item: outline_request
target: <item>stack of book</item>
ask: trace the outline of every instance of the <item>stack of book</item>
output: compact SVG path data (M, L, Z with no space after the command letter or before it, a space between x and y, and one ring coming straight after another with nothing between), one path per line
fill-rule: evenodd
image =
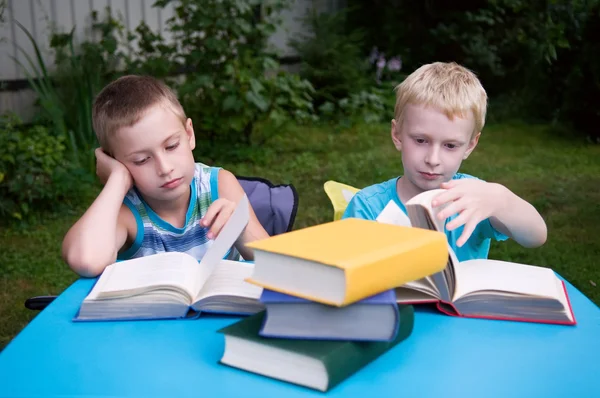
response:
M398 226L358 219L346 219L319 225L268 238L247 245L254 249L255 265L249 282L263 288L260 300L266 310L219 330L225 335L225 348L221 363L244 370L323 391L327 391L408 337L413 330L414 314L412 305L397 305L394 288L438 272L445 268L448 258L446 236L438 232Z

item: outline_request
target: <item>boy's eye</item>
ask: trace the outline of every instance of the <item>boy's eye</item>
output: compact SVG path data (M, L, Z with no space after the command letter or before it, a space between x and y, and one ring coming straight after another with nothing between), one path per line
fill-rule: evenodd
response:
M149 157L146 157L146 158L138 160L133 161L134 164L137 165L142 165L148 161Z
M446 143L446 147L449 149L453 149L457 148L457 145L455 144L448 143L447 145Z
M422 138L415 138L415 142L419 144L422 144L426 142L426 140Z
M178 147L179 146L179 142L172 144L166 147L167 150L172 150Z

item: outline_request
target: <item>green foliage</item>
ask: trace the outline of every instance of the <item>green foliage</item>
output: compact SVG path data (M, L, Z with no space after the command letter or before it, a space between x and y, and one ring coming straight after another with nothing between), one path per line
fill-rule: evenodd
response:
M368 123L366 124L382 122L393 117L394 102L390 103L386 98L395 98L391 87L387 89L376 87L371 88L352 93L347 97L338 100L334 103L330 102L325 102L319 109L322 121L329 120L338 121L340 126L347 129L355 124Z
M69 137L65 144L73 161L78 163L91 174L93 175L95 162L93 151L98 144L92 125L91 111L93 99L105 84L117 75L115 71L122 56L117 50L117 40L116 33L122 30L122 26L108 14L105 20L100 21L96 12L92 13L92 30L100 36L99 41L85 41L76 49L74 42L74 28L68 33L53 32L50 36L50 47L54 50L55 61L52 74L42 57L40 48L28 30L18 22L16 23L29 39L34 49L35 57L33 58L21 48L19 50L26 60L26 64L17 61L24 70L30 85L37 95L42 118L51 122L55 135Z
M567 25L578 22L571 19L583 11L587 1L573 1L568 4L551 0L538 2L531 2L523 0L490 0L483 6L467 10L454 10L431 31L434 40L442 46L459 46L459 52L455 55L464 63L480 72L489 85L494 84L494 89L507 85L505 77L510 78L513 88L524 83L545 66L557 61L557 52L570 46Z
M488 84L496 83L505 87L509 82L502 80L494 81L494 77L523 77L512 83L515 87L537 71L532 66L551 63L557 59L557 53L560 49L569 47L568 26L578 22L573 19L582 19L589 1L581 0L567 3L551 0L532 2L521 0L490 0L474 2L448 2L436 0L417 5L412 2L397 0L381 0L379 9L362 25L357 18L364 16L366 4L358 7L352 21L360 26L366 24L371 32L369 45L375 45L389 52L402 54L406 64L413 70L423 63L435 60L454 60L475 69Z
M366 89L370 83L367 79L367 70L369 66L361 51L363 34L359 29L346 32L345 25L347 10L343 9L337 12L321 12L314 7L307 10L306 14L300 18L306 33L300 33L289 41L290 46L294 48L301 60L300 69L300 75L311 82L316 91L313 96L315 109L325 104L337 104L339 100L349 97Z
M350 0L349 4L355 7L349 18L351 26L366 29L365 51L376 45L381 51L401 55L408 73L423 64L436 61L456 61L474 70L482 81L491 98L501 97L518 99L519 105L513 106L524 116L534 116L553 121L573 122L581 129L589 122L596 126L599 121L597 95L600 72L598 20L600 0L557 1L487 0L464 2L451 2L440 0L417 2L402 0L378 0L374 3ZM598 129L588 129L590 134Z
M124 56L118 49L118 40L124 29L123 25L111 16L108 9L102 21L95 10L91 15L91 30L98 38L97 40L83 41L75 49L73 31L66 34L55 32L51 35L51 47L55 53L55 63L52 79L64 106L69 111L65 112L65 122L71 138L70 149L80 155L82 162L92 173L96 162L92 151L99 145L92 125L92 106L94 97L107 83L119 75L117 71Z
M292 120L300 122L312 120L313 112L311 95L313 89L309 82L280 70L276 55L268 50L267 40L275 32L281 11L290 4L288 0L272 0L265 4L260 1L220 0L199 1L195 0L158 0L154 6L163 7L172 3L174 7L174 16L166 22L173 44L168 44L162 35L154 32L145 24L140 25L129 38L139 43L139 50L129 59L129 67L132 72L149 74L166 79L176 90L186 113L194 119L195 128L199 137L214 141L251 143L255 124L268 120L278 127ZM178 77L181 73L186 75L182 78Z
M600 101L598 95L600 91L600 1L592 1L587 18L583 24L572 26L569 33L570 41L570 46L559 51L557 61L547 72L544 76L546 81L555 82L551 85L539 83L539 87L547 87L543 95L552 99L552 104L558 104L558 110L556 118L560 120L570 120L575 127L586 134L590 140L596 143L600 143ZM558 85L559 90L554 89L554 84Z
M387 83L375 88L375 76L369 76L371 66L362 53L363 31L355 29L348 31L346 21L349 10L345 9L334 12L321 12L313 5L301 19L306 33L299 34L290 40L289 44L297 53L301 60L299 74L312 84L315 89L313 96L315 108L318 112L321 121L332 122L342 128L347 128L355 123L373 123L385 120L393 106L387 108L385 98L393 94L391 86Z
M83 177L79 180L76 169L66 158L66 135L52 135L46 127L39 125L28 127L23 126L18 118L12 115L5 115L0 120L0 146L3 150L0 156L0 219L28 220L45 210L57 207L57 202L67 199L72 200L79 200L89 186L81 183L86 181Z

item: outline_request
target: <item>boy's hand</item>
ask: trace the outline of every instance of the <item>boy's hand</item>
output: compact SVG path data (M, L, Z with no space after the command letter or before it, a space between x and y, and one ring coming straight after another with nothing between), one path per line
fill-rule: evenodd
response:
M465 244L475 229L478 223L493 216L505 206L506 190L501 184L489 183L475 179L462 179L458 180L454 180L441 184L441 188L446 189L446 191L438 195L433 199L432 204L433 208L447 204L445 208L438 213L438 219L444 220L458 212L458 216L446 225L446 229L453 230L464 225L463 233L456 242L459 247Z
M105 185L111 175L119 176L123 179L124 183L128 190L133 186L133 180L129 171L123 164L105 153L102 148L96 148L95 152L96 160L96 173L103 185Z
M199 221L201 226L210 229L206 236L210 239L214 239L217 236L236 208L236 203L230 200L221 197L211 204L203 218Z

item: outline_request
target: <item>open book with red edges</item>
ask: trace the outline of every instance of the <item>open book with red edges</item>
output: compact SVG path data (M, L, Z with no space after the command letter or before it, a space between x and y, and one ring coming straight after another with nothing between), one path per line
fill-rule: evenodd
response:
M454 316L571 325L575 325L576 321L564 282L549 268L512 262L487 259L478 259L459 261L449 245L448 264L444 270L427 277L407 283L395 289L398 303L406 304L435 303L440 312ZM436 215L440 208L432 209L431 200L442 190L431 190L418 195L406 203L409 221L413 227L436 230L444 233L444 222L437 220ZM404 213L395 203L390 202L377 221L395 223L404 218L397 212Z

